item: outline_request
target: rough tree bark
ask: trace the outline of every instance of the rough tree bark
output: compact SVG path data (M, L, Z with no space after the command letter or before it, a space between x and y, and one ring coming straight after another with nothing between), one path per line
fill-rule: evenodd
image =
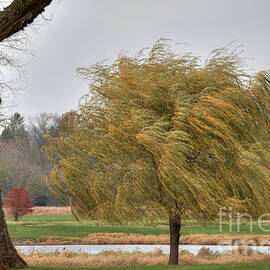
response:
M0 42L16 33L21 30L29 24L31 24L36 17L44 11L45 7L49 5L53 0L14 0L11 4L2 11L0 11Z
M8 233L3 211L1 197L0 198L0 270L5 270L11 268L23 268L27 265L25 261L17 254L17 252L12 243Z
M45 7L49 5L53 0L14 0L11 4L2 11L0 11L0 42L10 37L14 34L24 29L27 25L32 23L35 18L44 11ZM12 243L8 233L7 226L5 220L3 211L2 206L1 195L0 198L0 270L5 270L11 268L23 268L27 265L25 261L18 255Z
M175 265L178 264L179 252L179 247L180 231L181 227L180 218L179 216L173 216L175 217L170 217L169 221L170 225L170 246L169 263L167 264L171 265Z

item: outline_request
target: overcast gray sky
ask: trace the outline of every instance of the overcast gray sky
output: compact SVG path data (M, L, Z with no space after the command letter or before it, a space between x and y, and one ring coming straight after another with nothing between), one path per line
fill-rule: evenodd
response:
M270 19L269 13L270 7L270 0L264 0L156 0L64 0L60 1L54 0L53 4L45 10L44 16L53 18L48 25L37 27L38 33L34 32L30 34L30 38L35 56L25 59L25 72L24 89L17 99L18 106L14 109L26 116L34 115L43 112L63 113L69 110L77 108L79 98L87 92L87 85L76 74L76 68L93 64L100 60L107 58L111 61L115 59L121 50L128 51L132 54L142 48L150 46L161 37L172 39L173 42L191 44L185 49L205 58L210 50L221 47L235 39L244 44L246 55L254 59L250 63L250 67L256 71L270 69L270 37L269 33Z

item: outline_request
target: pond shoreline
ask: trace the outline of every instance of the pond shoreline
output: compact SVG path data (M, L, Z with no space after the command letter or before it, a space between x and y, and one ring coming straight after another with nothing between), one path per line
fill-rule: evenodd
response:
M58 245L52 246L16 246L17 250L24 254L41 253L59 252L63 252L84 253L93 255L94 254L98 254L106 252L118 252L118 251L131 253L135 252L139 252L144 253L153 252L158 249L162 251L162 254L169 254L170 246L168 245ZM235 246L205 245L179 245L179 251L185 251L189 253L197 256L201 249L207 249L214 254L221 254L225 252L229 252L235 250L239 248L239 246ZM258 252L263 253L270 254L270 246L259 247L257 246L250 246L249 249Z
M54 236L42 238L22 238L12 239L14 245L19 246L23 246L44 245L48 246L53 245L169 245L169 235L144 235L136 234L114 233L94 233L82 238L69 238ZM235 246L233 245L264 246L270 246L270 235L254 235L250 234L242 235L215 234L211 235L194 234L180 236L180 245L230 245Z

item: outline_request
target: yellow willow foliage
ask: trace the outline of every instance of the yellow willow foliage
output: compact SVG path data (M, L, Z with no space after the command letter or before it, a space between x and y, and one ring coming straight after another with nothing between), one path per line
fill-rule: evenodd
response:
M211 219L216 218L219 207L234 207L235 211L246 211L254 217L270 210L270 81L268 72L262 72L251 78L241 68L241 59L236 51L230 51L226 48L213 51L202 66L198 58L188 54L173 54L167 42L160 40L155 44L148 54L142 53L134 57L121 56L111 65L99 63L88 68L81 68L77 71L89 82L89 93L83 98L83 102L79 109L77 128L66 136L50 139L50 144L47 148L47 154L55 166L51 173L49 180L50 187L62 198L70 199L73 212L79 217L94 217L113 222L137 221L145 217L170 216L187 214L196 219L206 218Z

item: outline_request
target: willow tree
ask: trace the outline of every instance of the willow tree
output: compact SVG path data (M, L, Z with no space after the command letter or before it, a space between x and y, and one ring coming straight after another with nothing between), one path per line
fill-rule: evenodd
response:
M213 51L202 66L199 58L186 54L174 54L166 42L159 40L147 55L141 53L133 57L121 56L111 65L99 64L78 70L83 77L89 80L89 94L84 97L84 102L80 107L80 115L77 120L77 127L72 134L52 140L47 150L47 154L55 164L50 177L51 188L59 195L70 199L73 211L79 217L98 217L102 220L119 223L134 221L139 221L144 217L167 216L170 226L170 251L169 264L178 264L178 249L182 216L187 214L198 220L216 218L219 208L224 206L247 211L253 216L257 216L269 210L270 188L270 98L270 82L268 73L262 72L251 78L242 69L241 59L236 51L229 51L225 48Z

